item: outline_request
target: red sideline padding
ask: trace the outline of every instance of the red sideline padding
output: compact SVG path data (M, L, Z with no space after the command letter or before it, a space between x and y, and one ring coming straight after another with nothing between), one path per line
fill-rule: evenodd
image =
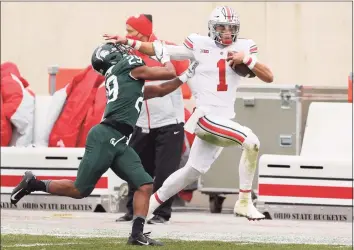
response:
M266 196L277 196L296 197L317 198L340 199L353 199L353 187L346 187L324 186L318 186L296 185L274 184L259 184L259 194Z

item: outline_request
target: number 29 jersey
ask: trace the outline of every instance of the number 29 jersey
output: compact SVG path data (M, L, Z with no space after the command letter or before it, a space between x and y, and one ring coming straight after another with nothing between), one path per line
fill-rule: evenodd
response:
M227 118L235 118L234 105L236 98L236 90L240 83L240 76L235 73L229 65L229 62L226 61L229 51L245 52L245 54L257 53L257 48L253 40L238 38L236 42L227 47L219 47L212 39L207 36L203 36L196 34L191 34L184 40L184 45L193 52L194 58L200 63L196 69L194 77L189 80L189 85L196 100L196 108L204 108L207 112L209 114L220 116Z
M106 78L105 83L107 101L104 113L104 119L108 119L129 125L134 128L140 113L141 107L143 100L144 80L139 79L135 79L132 77L130 72L135 68L145 65L144 61L140 57L133 55L128 55L121 60L107 71L105 77Z

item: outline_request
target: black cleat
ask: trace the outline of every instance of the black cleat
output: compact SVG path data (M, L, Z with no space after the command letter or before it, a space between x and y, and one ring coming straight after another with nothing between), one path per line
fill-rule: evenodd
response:
M117 222L132 221L133 219L133 215L129 213L124 214L121 218L120 216L117 220L116 218L116 222Z
M164 218L163 217L158 215L154 215L151 219L147 221L147 224L165 224L169 222L169 221Z
M150 232L146 233L140 233L135 237L134 238L131 234L130 236L127 243L128 245L132 245L149 246L163 246L163 243L160 242L152 239L148 237L150 234Z
M13 190L11 194L10 199L12 204L17 204L17 202L25 196L31 193L30 189L29 188L29 183L31 180L35 180L36 178L32 173L31 171L26 171L21 181Z

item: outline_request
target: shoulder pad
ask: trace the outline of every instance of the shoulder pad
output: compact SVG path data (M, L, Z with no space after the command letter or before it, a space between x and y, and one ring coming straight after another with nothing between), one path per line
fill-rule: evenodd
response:
M125 71L129 71L129 72L133 69L137 67L144 66L145 64L145 63L142 58L136 55L129 55L125 57L120 61L119 61L117 65L115 65L112 71L114 72L121 73Z
M194 50L195 46L196 43L198 42L200 35L196 33L193 33L191 34L185 38L184 43L183 43L188 49L193 50Z
M237 42L246 50L249 50L250 54L256 54L258 51L257 45L256 44L252 39L242 38L237 38Z

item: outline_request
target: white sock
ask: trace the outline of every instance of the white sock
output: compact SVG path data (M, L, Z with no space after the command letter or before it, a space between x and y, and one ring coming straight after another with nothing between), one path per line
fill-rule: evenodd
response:
M243 150L240 161L239 168L239 172L240 192L240 196L239 194L240 199L247 199L251 200L251 193L254 176L257 166L258 153L259 151L257 146L253 144L250 148L247 144Z

